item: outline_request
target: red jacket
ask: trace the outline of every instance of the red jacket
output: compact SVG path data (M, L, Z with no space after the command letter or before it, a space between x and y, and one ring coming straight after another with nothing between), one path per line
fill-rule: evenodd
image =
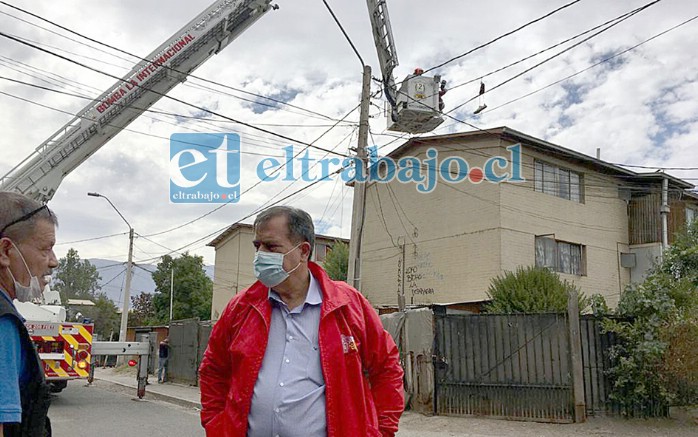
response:
M380 319L365 297L344 282L331 280L320 266L310 261L309 268L321 287L323 296L319 329L319 342L321 362L326 385L326 413L328 437L392 436L397 432L399 419L404 407L403 390L403 374L396 345L390 336L383 328ZM248 289L235 296L230 302L213 329L199 371L202 409L201 420L208 436L221 437L245 437L253 391L266 349L271 318L271 307L266 286L257 281ZM353 344L347 342L350 337L354 340Z

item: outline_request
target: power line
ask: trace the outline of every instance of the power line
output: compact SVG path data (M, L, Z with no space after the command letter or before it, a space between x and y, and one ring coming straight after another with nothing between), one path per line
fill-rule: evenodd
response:
M212 126L220 132L224 132L228 130L213 123L218 120L208 120L197 117L156 110L130 106L127 110L134 109L149 113L169 116L178 119L191 119L196 120L200 123ZM47 91L87 100L93 101L92 97L83 96L38 85L23 81L2 76L0 76L0 79ZM130 132L137 133L142 135L164 139L169 141L169 137L164 137L108 123L106 125ZM260 141L268 144L277 145L286 145L286 143L277 142L273 143L265 140L252 140L247 138L247 142L258 147L269 148L277 152L279 148L261 145ZM75 116L71 113L53 107L45 106L39 104L8 93L3 93L9 96L59 112ZM180 127L181 123L173 123L168 121L145 115L144 117L160 122L170 124L176 127ZM273 155L258 153L247 151L240 151L244 154L271 157L283 157L278 155ZM242 137L250 137L267 138L246 132L238 134ZM205 132L189 127L189 130L197 132ZM339 123L334 123L331 128L337 127ZM351 125L343 127L350 127Z
M318 146L314 145L262 128L253 125L224 115L206 108L160 92L151 89L138 84L130 84L136 87L141 88L160 96L185 105L237 123L246 127L266 133L277 137L321 150L326 152L329 150ZM33 48L95 72L99 73L117 80L124 83L128 83L127 81L119 77L79 62L33 44L23 41L19 38L0 31L1 36L19 43Z
M554 59L571 50L618 25L635 15L663 0L655 0L633 11L622 18L612 23L578 42L526 69L520 72L498 84L493 87L488 88L487 93L499 88L531 71ZM478 98L479 95L471 98L449 110L445 115L455 111L466 104Z
M224 203L210 211L196 218L185 223L166 230L145 235L149 237L160 235L174 231L182 228L202 219L207 216L221 209L230 203L229 201L228 203ZM346 118L360 106L358 105L345 114L346 115L316 139L317 142L320 139L331 130L340 122ZM264 180L260 180L249 188L239 194L241 196L261 184ZM275 169L270 176L274 175L289 162L284 162L283 164ZM295 155L291 161L291 162L304 151L308 148L306 147Z
M122 49L116 47L105 43L75 31L31 12L8 3L4 1L0 1L0 3L40 20L50 24L71 34L78 36L87 40L135 58L141 61L150 62L150 60L146 59ZM206 83L215 85L245 94L261 98L307 112L335 122L336 120L326 115L310 110L270 97L254 93L191 74L187 74L188 77L196 79ZM32 23L28 23L72 41L114 56L114 55L81 42L69 38ZM179 74L185 73L171 67L163 65L162 67ZM127 59L118 57L120 59L126 60Z
M324 4L336 23L358 58L361 64L362 69L365 64L362 58L353 42L346 32L341 23L326 0L322 0Z
M495 42L513 34L529 26L547 18L558 12L571 6L581 1L582 0L575 0L558 8L517 28L499 36L488 42L474 48L460 55L454 57L424 71L425 73L441 67L461 58L478 50L488 46Z
M128 231L123 233L117 233L103 236L84 239L65 242L56 243L55 246L65 245L79 243L92 241L104 239L109 238L116 236L120 236L127 235Z
M523 99L546 89L577 76L583 73L615 58L631 51L667 33L687 24L692 21L698 19L698 15L691 18L647 39L629 48L616 53L597 62L590 66L540 88L487 110L484 113L488 113Z
M219 234L229 227L229 224L196 240L171 251L163 256L168 255L172 253L179 252L202 241L209 239L215 235ZM321 178L299 189L279 200L273 203L274 205L278 204L293 196L310 188L320 182L327 178ZM241 222L257 214L261 210L258 208L252 212L237 220L236 222ZM326 177L328 178L333 175L338 174L347 167L342 167ZM147 262L161 257L156 258L152 258L136 261L139 262Z
M449 86L448 91L479 81L485 78L510 68L560 46L612 23L637 11L637 9L623 14L605 22L570 37L536 52L511 63L482 75L478 77L456 85Z

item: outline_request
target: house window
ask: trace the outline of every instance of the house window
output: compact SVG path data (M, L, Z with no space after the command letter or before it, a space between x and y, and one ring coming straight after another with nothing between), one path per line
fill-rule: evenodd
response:
M585 269L585 249L583 245L561 241L548 237L535 237L536 263L536 267L548 267L553 271L581 276L586 274Z
M581 174L576 172L536 160L535 163L535 172L534 176L535 184L535 191L541 192L577 202L582 204L583 200L583 178Z
M698 218L698 210L691 208L686 208L686 225L689 225Z

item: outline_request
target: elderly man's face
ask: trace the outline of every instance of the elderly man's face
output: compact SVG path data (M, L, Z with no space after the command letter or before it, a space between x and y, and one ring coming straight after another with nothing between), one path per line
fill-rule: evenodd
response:
M37 276L42 289L47 284L43 277L51 274L52 269L58 266L58 262L53 249L55 242L55 227L49 220L38 220L34 228L33 234L23 242L15 241L17 248L11 250L10 267L11 271L17 281L21 284L27 286L29 285L31 275ZM17 249L18 248L27 264L26 268Z
M255 238L253 242L257 251L274 252L288 255L284 256L283 267L287 272L293 270L303 260L307 260L307 250L303 250L303 245L292 251L298 244L290 240L289 235L287 220L286 216L277 216L270 219L266 222L258 226L255 230Z

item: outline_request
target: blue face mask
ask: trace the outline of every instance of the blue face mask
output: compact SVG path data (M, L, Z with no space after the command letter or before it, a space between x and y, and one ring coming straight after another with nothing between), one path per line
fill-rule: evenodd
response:
M299 261L298 265L288 272L284 271L283 264L284 256L296 249L303 243L301 243L285 253L266 252L259 250L256 252L254 260L254 269L255 277L268 287L274 287L280 284L288 278L290 274L300 266L301 262Z

